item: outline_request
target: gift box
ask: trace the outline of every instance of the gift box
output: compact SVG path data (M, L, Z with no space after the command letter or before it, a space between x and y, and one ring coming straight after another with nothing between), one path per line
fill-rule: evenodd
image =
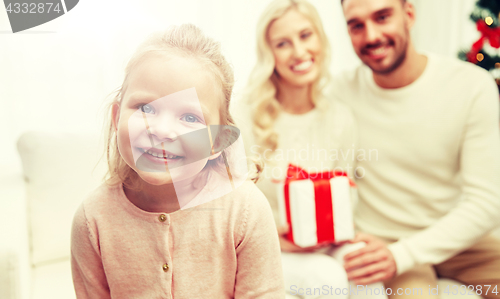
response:
M352 211L352 192L355 185L344 172L335 172L309 173L297 166L290 164L288 168L286 180L280 184L278 191L278 198L280 213L289 228L288 239L295 244L302 247L309 247L326 242L335 243L353 239L355 235Z

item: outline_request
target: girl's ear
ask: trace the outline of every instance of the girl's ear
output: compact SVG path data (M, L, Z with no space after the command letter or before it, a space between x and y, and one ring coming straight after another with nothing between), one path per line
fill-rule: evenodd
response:
M216 125L217 131L217 135L213 144L214 152L220 152L232 145L238 138L240 133L238 128L228 125Z
M223 126L217 126L215 127L219 130L218 131L213 144L213 152L216 152L207 159L212 160L217 159L225 148L225 142L227 132L223 129L219 131L222 127ZM213 130L212 133L213 135Z
M218 158L224 150L233 144L238 138L240 134L239 129L233 126L227 125L215 125L210 127L215 128L212 132L212 136L216 135L213 145L213 151L216 154L209 156L209 160L212 160Z
M215 153L215 154L208 157L208 160L213 160L218 158L222 153L222 151L221 151L217 153Z
M115 132L117 131L117 127L118 125L120 108L119 103L116 102L112 104L112 112L111 110L112 124L113 128L115 131Z

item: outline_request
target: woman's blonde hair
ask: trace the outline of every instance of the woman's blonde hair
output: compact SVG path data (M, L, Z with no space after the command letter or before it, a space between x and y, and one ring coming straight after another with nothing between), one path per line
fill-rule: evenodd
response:
M121 156L118 147L117 136L112 123L112 110L115 105L120 106L127 89L129 76L136 65L140 63L147 55L158 53L196 59L212 74L222 93L222 97L220 109L220 125L235 125L229 111L229 107L234 81L233 71L230 65L222 54L220 43L204 35L200 29L190 23L178 26L173 26L163 32L153 34L142 44L138 47L125 68L125 77L121 86L114 93L113 99L108 108L108 117L106 140L106 153L108 164L108 172L105 178L106 184L113 185L122 183L128 188L139 190L142 188L142 181L137 174L125 161ZM221 154L217 159L209 160L205 168L210 167L225 171L223 158Z
M257 144L262 152L266 149L276 150L277 146L277 134L273 129L273 125L281 110L281 106L277 99L278 87L278 79L275 69L275 59L268 41L268 31L272 22L281 17L291 9L295 9L307 18L314 26L318 35L322 48L319 64L320 64L320 73L310 89L310 96L314 104L317 104L323 89L328 83L330 76L328 68L330 60L330 47L318 13L314 6L305 0L275 0L270 3L261 16L258 22L257 29L257 62L250 76L245 95L246 100L252 107L253 131Z

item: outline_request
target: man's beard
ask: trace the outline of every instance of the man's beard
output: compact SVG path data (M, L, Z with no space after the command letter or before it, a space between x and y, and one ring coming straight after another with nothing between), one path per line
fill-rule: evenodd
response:
M366 63L366 64L374 73L382 75L387 75L391 73L400 67L403 63L405 61L408 47L408 39L407 39L404 44L402 53L397 53L397 55L396 60L389 66L383 69L376 69L370 65ZM395 44L393 41L391 43L393 47Z

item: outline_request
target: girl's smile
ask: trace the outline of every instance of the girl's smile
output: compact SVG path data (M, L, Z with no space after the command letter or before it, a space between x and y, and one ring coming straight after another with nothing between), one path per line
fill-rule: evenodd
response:
M184 157L177 155L175 155L162 149L160 149L152 148L147 150L142 148L136 148L144 154L145 153L151 156L156 157L160 160L162 159L165 160L177 160Z
M167 164L169 168L173 168L176 164L176 162L180 162L184 157L184 156L175 155L171 153L165 151L161 149L151 148L150 149L137 147L136 150L137 150L142 153L141 156L143 156L153 163L163 165Z

